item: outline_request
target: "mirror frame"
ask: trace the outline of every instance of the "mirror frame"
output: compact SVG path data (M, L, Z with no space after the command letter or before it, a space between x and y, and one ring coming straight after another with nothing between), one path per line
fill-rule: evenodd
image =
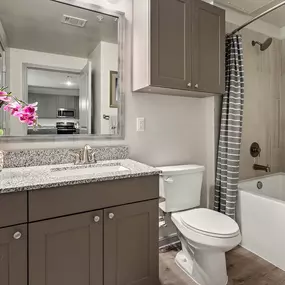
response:
M124 84L124 53L125 31L125 13L120 11L110 10L94 4L81 2L80 0L50 0L50 1L64 4L83 9L96 13L96 12L116 17L118 18L118 65L119 83L120 105L118 109L118 135L111 135L106 134L98 135L94 134L84 135L67 135L63 136L57 135L37 135L15 136L0 136L0 142L19 142L28 141L39 142L58 141L62 141L97 140L124 140L125 136L125 107ZM26 77L25 75L28 67L32 67L34 65L27 63L23 63L23 84L23 91L25 92L27 86ZM4 53L7 46L5 43L4 48ZM59 69L63 71L64 67Z

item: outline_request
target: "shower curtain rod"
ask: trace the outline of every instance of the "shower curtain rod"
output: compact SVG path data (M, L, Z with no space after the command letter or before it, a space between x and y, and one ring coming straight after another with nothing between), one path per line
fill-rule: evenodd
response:
M236 29L230 33L229 34L230 36L233 35L247 26L257 20L271 12L279 8L284 5L285 5L285 1L282 1L282 2L276 5L265 11L259 15L250 20Z

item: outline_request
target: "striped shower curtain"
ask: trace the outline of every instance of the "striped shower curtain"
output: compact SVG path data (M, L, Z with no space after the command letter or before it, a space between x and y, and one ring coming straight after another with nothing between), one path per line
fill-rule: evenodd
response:
M226 92L223 97L222 105L221 124L218 152L216 174L214 209L223 213L235 219L237 195L238 191L240 152L243 117L244 93L244 73L243 58L242 39L240 35L234 35L226 37Z

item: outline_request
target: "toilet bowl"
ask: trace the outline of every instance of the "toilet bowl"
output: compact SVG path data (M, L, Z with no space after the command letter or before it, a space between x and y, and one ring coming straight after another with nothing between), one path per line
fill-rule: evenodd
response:
M225 253L238 245L241 241L241 236L239 228L236 222L227 216L209 209L197 208L200 204L200 197L204 167L196 165L186 165L182 166L164 167L159 168L162 172L160 179L160 196L166 199L160 205L160 209L171 214L171 218L177 230L182 246L182 250L176 255L175 262L181 269L199 285L226 285L228 281Z
M178 235L181 241L182 249L177 255L175 261L178 266L199 285L226 285L228 281L226 266L225 252L229 251L238 245L241 241L241 236L237 223L230 218L220 213L207 209L200 208L171 214L171 218L178 231Z

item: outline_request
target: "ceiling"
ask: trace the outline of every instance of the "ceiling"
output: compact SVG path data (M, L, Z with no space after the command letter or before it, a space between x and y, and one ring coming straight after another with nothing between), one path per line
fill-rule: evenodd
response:
M7 35L8 43L8 47L32 50L38 51L86 58L93 51L100 41L104 41L112 43L117 43L117 38L118 24L117 19L111 16L100 14L96 12L86 10L47 0L0 0L0 19ZM87 20L86 26L82 28L61 23L63 14ZM103 16L102 22L98 19L98 15Z
M254 17L274 6L282 2L285 2L284 0L215 0L215 3L222 4L220 5L226 6L250 16ZM274 25L280 28L284 27L285 25L285 4L284 6L274 11L263 17L262 18L263 21Z

